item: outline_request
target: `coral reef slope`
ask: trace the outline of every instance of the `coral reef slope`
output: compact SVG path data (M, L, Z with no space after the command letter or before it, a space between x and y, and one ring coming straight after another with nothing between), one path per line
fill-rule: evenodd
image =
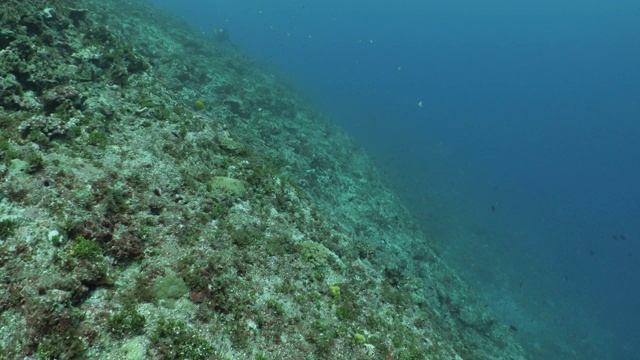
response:
M8 0L0 4L0 322L0 359L458 359L527 359L509 326L499 323L462 280L443 263L361 148L343 131L312 108L296 90L227 43L201 35L144 1L26 1Z

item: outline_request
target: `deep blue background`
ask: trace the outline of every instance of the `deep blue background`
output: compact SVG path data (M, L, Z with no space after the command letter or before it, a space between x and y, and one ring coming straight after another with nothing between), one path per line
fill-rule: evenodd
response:
M350 131L366 146L395 184L426 229L465 276L497 304L515 303L518 311L497 310L509 322L517 324L530 342L540 342L544 352L559 354L567 349L554 348L552 336L576 349L589 343L616 358L640 358L635 342L640 335L640 153L640 3L636 1L540 0L533 2L456 0L452 1L289 1L155 0L208 35L218 26L228 30L232 41L253 56L277 66L311 97L318 107ZM570 339L564 338L573 326L577 335ZM601 354L581 354L582 358L599 358Z

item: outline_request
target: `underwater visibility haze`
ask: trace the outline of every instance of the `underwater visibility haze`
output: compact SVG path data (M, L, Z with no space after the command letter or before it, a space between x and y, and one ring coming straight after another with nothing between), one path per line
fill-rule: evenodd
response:
M533 352L551 358L632 359L640 358L637 340L640 335L640 107L640 3L632 1L546 1L524 2L500 1L294 1L189 1L180 3L156 0L205 34L222 27L236 45L290 77L316 105L357 138L374 157L447 260L454 264L505 320L518 328L525 345Z
M640 359L640 40L640 1L454 1L64 0L0 1L0 359L487 359Z

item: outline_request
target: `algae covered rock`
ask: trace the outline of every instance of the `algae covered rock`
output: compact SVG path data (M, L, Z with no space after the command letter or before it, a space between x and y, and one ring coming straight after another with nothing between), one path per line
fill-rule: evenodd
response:
M170 273L165 276L157 279L153 287L153 291L155 295L158 300L163 300L167 301L174 300L178 299L187 294L189 290L185 282L174 273Z
M329 255L329 250L321 244L311 241L304 241L300 244L302 257L310 264L313 266L320 266L325 264Z
M217 176L212 178L209 182L209 187L212 191L229 193L239 197L242 197L246 193L246 189L244 183L240 180L235 179L227 177Z

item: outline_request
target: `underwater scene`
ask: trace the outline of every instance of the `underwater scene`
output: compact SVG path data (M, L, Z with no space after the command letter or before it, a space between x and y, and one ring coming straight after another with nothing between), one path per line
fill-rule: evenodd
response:
M428 1L30 0L1 0L0 5L0 359L226 359L230 360L393 359L539 359L640 360L640 3L632 1Z

